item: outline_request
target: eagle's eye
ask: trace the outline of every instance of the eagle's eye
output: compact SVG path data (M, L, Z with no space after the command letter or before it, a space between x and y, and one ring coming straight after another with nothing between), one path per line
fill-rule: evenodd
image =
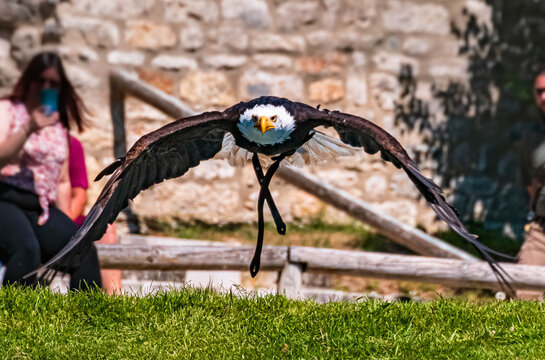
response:
M255 122L259 121L258 120L258 116L257 115L253 115L252 117L252 121Z
M271 118L272 122L276 122L277 120L277 115L273 115Z

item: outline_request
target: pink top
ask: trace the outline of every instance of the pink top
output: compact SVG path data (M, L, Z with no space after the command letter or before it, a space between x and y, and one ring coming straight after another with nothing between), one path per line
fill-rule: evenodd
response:
M85 163L84 152L82 145L78 139L70 135L69 156L69 173L71 185L72 188L79 187L79 188L88 189L88 181ZM79 226L82 226L85 216L81 215L73 221Z
M49 204L56 202L61 169L68 156L67 130L58 122L53 125L45 127L31 134L26 141L20 154L14 163L7 165L0 169L0 180L16 187L36 193L39 198L40 205L43 211L38 220L39 225L45 224L49 217ZM22 126L30 121L30 117L23 103L13 103L8 100L0 100L0 114L7 114L10 122L10 134L16 133Z

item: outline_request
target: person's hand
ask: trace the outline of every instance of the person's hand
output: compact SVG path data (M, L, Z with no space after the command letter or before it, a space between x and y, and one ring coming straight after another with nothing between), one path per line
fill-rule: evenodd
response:
M59 121L59 112L53 112L52 114L48 115L45 114L43 106L40 106L33 110L30 116L30 120L29 127L30 133L38 130L44 127L52 125Z

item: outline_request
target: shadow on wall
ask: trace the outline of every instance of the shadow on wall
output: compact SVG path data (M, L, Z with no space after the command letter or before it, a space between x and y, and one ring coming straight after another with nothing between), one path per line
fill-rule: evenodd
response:
M531 151L543 138L544 128L538 111L533 99L533 83L535 75L545 67L545 2L533 0L512 1L508 0L485 0L492 10L492 24L481 23L476 16L464 9L463 16L465 24L461 27L453 23L450 30L460 41L459 53L467 56L469 60L469 81L465 83L454 81L443 84L434 84L432 90L432 100L427 102L417 98L416 91L417 85L410 66L402 66L399 78L402 90L400 98L396 106L396 125L405 131L418 131L424 139L426 145L414 152L415 160L421 164L430 164L434 171L439 177L442 186L453 190L454 196L451 200L467 220L483 221L488 228L501 229L521 237L528 209L528 198L525 188L529 180L525 174L526 162Z

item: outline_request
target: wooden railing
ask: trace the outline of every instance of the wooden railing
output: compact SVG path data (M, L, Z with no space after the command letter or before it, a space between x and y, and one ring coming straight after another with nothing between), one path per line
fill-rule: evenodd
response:
M296 296L302 288L302 272L312 272L363 277L438 283L449 286L500 289L497 280L486 262L435 258L419 256L396 255L371 252L292 246L264 246L261 263L262 271L280 272L278 291L289 296ZM254 250L253 246L218 245L214 246L160 246L124 244L120 245L97 245L101 267L115 269L150 270L222 270L248 271ZM545 267L503 263L501 264L513 279L512 286L519 289L545 290Z

